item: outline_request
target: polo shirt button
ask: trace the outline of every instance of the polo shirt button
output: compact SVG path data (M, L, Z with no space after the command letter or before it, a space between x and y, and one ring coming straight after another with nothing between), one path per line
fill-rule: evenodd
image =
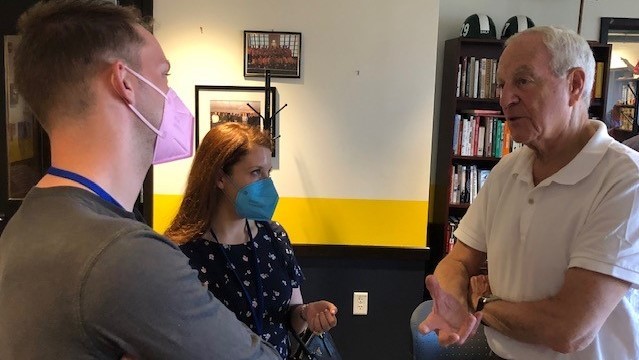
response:
M528 203L532 205L533 203L534 205L534 200L531 198L529 198L528 201Z

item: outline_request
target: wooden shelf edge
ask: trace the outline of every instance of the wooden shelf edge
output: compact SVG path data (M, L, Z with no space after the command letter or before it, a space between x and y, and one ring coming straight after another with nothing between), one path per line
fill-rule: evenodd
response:
M494 157L474 156L453 155L452 158L454 160L460 160L477 161L499 162L502 158Z

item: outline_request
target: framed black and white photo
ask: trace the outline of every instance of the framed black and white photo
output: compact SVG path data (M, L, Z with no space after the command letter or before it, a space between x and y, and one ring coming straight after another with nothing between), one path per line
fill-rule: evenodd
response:
M274 116L277 98L275 87L270 87L268 93L264 87L242 86L217 86L195 85L195 102L196 112L195 137L196 149L210 129L217 123L224 122L238 122L250 124L270 133L272 137L276 137L276 116ZM276 157L276 150L274 141L272 156Z
M254 31L244 31L244 77L264 77L267 70L270 71L271 77L292 78L300 78L301 66L301 46L302 42L301 33L297 32L276 32Z

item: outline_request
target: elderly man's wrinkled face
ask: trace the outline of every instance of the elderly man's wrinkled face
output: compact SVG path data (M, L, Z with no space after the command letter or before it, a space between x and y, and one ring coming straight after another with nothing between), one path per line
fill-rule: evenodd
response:
M543 147L545 142L554 138L569 124L571 113L571 107L569 93L571 74L556 77L550 66L551 56L542 39L542 35L537 33L527 33L515 38L505 49L500 58L497 75L498 83L502 91L500 101L503 111L511 131L511 135L514 140L535 147Z

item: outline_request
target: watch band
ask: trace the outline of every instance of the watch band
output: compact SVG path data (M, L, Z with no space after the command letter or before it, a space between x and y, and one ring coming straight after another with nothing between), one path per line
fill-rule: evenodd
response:
M490 294L490 295L485 296L481 296L478 300L477 304L476 305L476 311L482 311L485 305L489 303L494 301L501 300L501 298L495 295Z

